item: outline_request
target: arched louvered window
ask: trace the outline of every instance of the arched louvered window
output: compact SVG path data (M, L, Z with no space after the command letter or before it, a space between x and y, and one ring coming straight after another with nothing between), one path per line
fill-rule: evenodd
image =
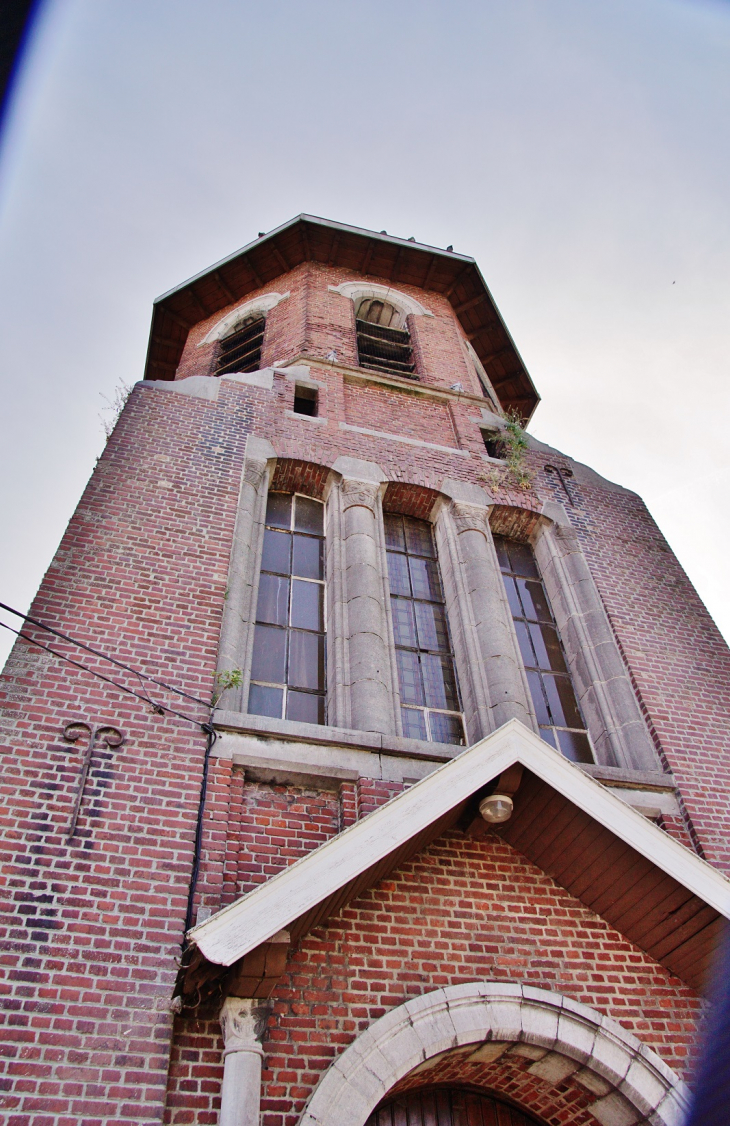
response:
M594 759L584 721L582 717L545 589L532 550L528 544L497 535L494 540L541 735L544 740L574 761L592 763Z
M219 376L232 373L243 373L259 370L265 325L265 316L256 313L243 321L227 336L220 341L219 350L214 375Z
M408 1092L388 1100L374 1111L364 1126L540 1126L540 1122L520 1109L491 1096L472 1090L455 1087L442 1087Z
M356 305L356 322L359 363L362 367L415 379L411 342L405 315L394 305L380 298L364 297Z

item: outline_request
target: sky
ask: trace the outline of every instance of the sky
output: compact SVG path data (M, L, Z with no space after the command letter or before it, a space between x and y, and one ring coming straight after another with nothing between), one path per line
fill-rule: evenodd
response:
M730 444L726 437L730 375L730 0L372 0L366 5L337 0L267 0L49 0L36 27L0 150L0 601L27 609L105 442L100 415L118 387L142 379L152 302L160 294L302 211L474 255L543 399L529 428L538 437L642 495L722 631L730 639L730 586L725 578L730 540Z

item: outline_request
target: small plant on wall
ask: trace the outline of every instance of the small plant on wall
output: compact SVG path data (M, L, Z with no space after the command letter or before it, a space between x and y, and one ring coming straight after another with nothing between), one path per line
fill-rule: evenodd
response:
M493 488L508 488L513 485L526 490L532 488L534 474L527 466L525 456L529 446L529 441L520 416L513 408L503 414L504 424L499 436L502 445L501 456L506 463L504 468L494 467L479 477Z
M106 405L101 408L102 412L99 417L107 441L108 441L124 408L133 388L131 384L127 384L120 380L115 389L111 400L107 395L100 393Z
M529 447L528 438L520 417L516 411L512 410L505 413L505 424L503 436L508 471L519 488L527 489L532 488L533 474L527 467L525 460L525 455Z

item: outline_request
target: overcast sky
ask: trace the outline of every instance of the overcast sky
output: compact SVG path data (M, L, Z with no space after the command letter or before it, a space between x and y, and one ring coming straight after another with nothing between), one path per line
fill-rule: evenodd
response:
M642 494L726 637L730 637L728 580L730 443L727 438L730 352L730 0L323 0L205 0L51 0L37 28L0 155L0 371L3 379L0 601L27 608L104 443L98 414L118 384L141 379L153 298L301 211L474 254L543 398L530 428L534 435Z

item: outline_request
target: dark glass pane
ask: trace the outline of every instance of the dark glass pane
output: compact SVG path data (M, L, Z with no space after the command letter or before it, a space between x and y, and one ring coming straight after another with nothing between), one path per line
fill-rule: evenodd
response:
M524 611L526 617L532 620L537 620L552 623L552 616L542 584L535 581L518 578L516 581Z
M528 671L526 674L538 722L541 725L548 725L553 722L548 710L542 683L542 678L539 673Z
M517 592L514 579L508 575L504 575L503 578L510 609L513 617L518 618L523 616L522 607Z
M416 557L408 557L412 588L414 597L442 602L441 592L436 562Z
M409 597L411 593L408 572L408 565L406 556L394 553L389 551L387 555L390 590L392 595L401 595Z
M523 662L526 667L535 667L536 663L536 658L530 642L529 624L521 620L515 620L514 624L521 654Z
M287 625L288 600L290 580L261 572L260 579L257 612L257 621L281 625Z
M278 493L269 493L267 503L266 519L264 523L275 527L289 529L291 521L291 505L292 497L290 494Z
M308 578L319 579L323 578L323 558L324 540L309 536L294 535L293 540L293 548L292 571L294 575ZM278 533L269 533L273 535Z
M324 635L293 630L290 633L289 669L288 680L289 685L301 688L318 689L324 689Z
M294 522L295 530L319 535L323 535L323 525L324 505L317 501L298 495L295 499Z
M555 733L553 729L548 727L544 727L539 730L540 737L554 749L558 749L556 742Z
M571 683L567 677L561 676L543 675L543 681L552 717L552 722L558 726L578 728L583 728L584 724L580 715Z
M567 672L563 655L555 628L549 625L541 623L529 625L529 630L535 652L537 656L537 664L539 668L560 672Z
M400 598L391 598L391 605L395 645L416 648L417 643L413 609L414 605L412 601Z
M450 657L431 654L421 654L421 664L426 703L430 707L452 709L456 710L459 706L458 702L454 672Z
M291 625L302 629L323 630L323 589L322 584L292 579L292 594Z
M403 527L403 518L400 516L386 513L384 516L384 524L386 547L393 549L403 551L405 550L405 541Z
M511 565L507 549L507 542L502 536L495 536L494 541L500 568L504 571L511 571Z
M587 735L578 732L558 731L556 733L562 753L568 758L577 762L590 763L594 761Z
M281 718L283 695L283 689L266 687L252 683L250 687L248 709L250 714Z
M462 724L459 717L436 712L429 712L429 723L431 730L431 738L434 742L456 745L464 745L464 736Z
M449 642L446 624L446 616L443 606L431 603L414 602L418 633L418 644L421 649L434 650L449 653Z
M424 712L411 708L401 708L401 712L403 731L403 737L410 738L424 740L428 739Z
M536 565L532 551L529 545L511 539L508 543L509 555L513 572L523 577L540 580L540 575Z
M407 549L409 553L434 558L434 547L430 524L428 522L405 517L404 522Z
M262 570L286 575L290 574L291 556L291 535L285 532L266 529L264 533L264 540L261 566Z
M281 684L286 683L286 650L287 630L265 625L256 625L254 639L251 675L252 680L263 681Z
M400 694L403 702L420 705L424 705L424 700L420 669L417 654L397 648L396 655L398 670Z
M325 721L324 708L325 701L323 696L308 693L304 693L290 690L287 697L287 708L286 719L323 725Z

